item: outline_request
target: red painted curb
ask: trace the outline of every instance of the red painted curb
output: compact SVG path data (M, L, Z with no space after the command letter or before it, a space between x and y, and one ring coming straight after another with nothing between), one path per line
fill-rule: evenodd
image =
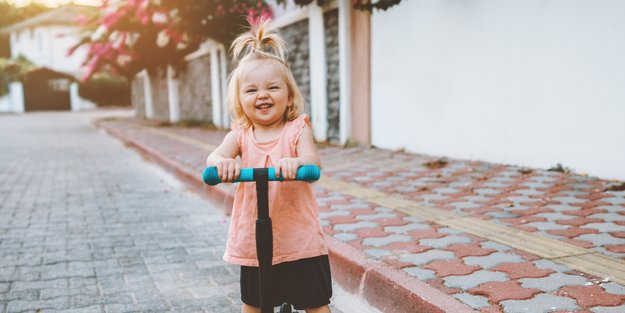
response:
M361 251L333 237L326 234L325 238L330 253L332 276L346 291L364 298L367 302L384 313L467 313L476 311L458 300L423 282L411 276L380 261L371 260ZM96 120L93 124L105 130L110 134L142 152L147 156L189 184L212 201L222 204L221 208L231 208L233 200L233 195L231 190L217 186L209 187L204 184L200 177L201 173L193 173L155 150L111 127L104 125ZM231 214L228 210L224 209L226 214Z

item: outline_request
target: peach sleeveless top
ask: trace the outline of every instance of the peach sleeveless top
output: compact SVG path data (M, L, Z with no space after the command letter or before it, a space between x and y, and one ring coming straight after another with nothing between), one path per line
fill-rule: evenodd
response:
M273 264L291 261L328 254L323 234L318 218L318 209L312 185L306 182L293 181L291 182L268 182L269 215L272 220L273 242ZM234 200L232 214L224 260L230 263L247 266L258 266L255 243L255 225L257 214L256 188L254 183L240 183L237 188ZM306 115L301 115L293 121L287 121L280 136L273 141L260 143L255 140L252 127L244 128L237 125L233 126L233 131L237 136L242 158L242 167L251 167L255 168L272 167L282 158L297 156L296 145L305 127L310 126L310 121Z

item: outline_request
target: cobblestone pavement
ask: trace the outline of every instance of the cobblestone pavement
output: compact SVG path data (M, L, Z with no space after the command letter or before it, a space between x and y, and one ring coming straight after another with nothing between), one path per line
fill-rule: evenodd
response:
M127 149L104 132L96 130L88 119L79 114L43 113L20 115L0 115L0 313L27 312L107 313L124 312L240 312L238 268L221 261L227 230L227 221L221 211L210 207L207 201L199 197L158 167L147 163L135 152Z
M449 160L439 168L434 157L380 149L326 147L321 149L324 179L317 183L317 194L325 232L367 254L371 259L380 261L434 287L481 312L625 312L625 191L609 190L620 183L582 175L463 160ZM138 141L165 156L173 162L192 171L201 172L205 157L222 139L225 132L206 128L166 127L131 119L102 121L103 127Z

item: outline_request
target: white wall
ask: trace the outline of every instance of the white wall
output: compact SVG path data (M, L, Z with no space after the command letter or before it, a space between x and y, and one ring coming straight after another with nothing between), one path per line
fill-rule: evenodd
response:
M11 112L11 108L10 95L7 94L7 95L0 96L0 112Z
M25 29L14 33L11 37L11 54L14 58L20 55L24 56L38 66L44 66L54 70L80 76L82 72L80 70L80 65L86 59L87 50L86 46L82 46L71 56L67 56L67 51L80 40L77 34L78 28L67 26L42 26L31 29Z
M393 149L402 147L415 152L544 168L560 163L577 171L608 178L625 178L625 0L486 0L456 1L404 0L400 5L385 12L376 12L372 17L372 144Z

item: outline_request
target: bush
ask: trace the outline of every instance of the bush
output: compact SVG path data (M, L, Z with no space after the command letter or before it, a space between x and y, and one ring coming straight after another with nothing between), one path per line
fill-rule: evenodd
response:
M8 89L9 83L17 81L23 81L24 79L25 73L34 68L33 64L28 60L21 56L16 59L12 59L0 58L0 97L8 93Z
M128 80L121 76L115 76L104 74L97 74L92 77L88 81L79 83L79 95L83 98L92 101L98 106L126 106L130 105L130 86Z

